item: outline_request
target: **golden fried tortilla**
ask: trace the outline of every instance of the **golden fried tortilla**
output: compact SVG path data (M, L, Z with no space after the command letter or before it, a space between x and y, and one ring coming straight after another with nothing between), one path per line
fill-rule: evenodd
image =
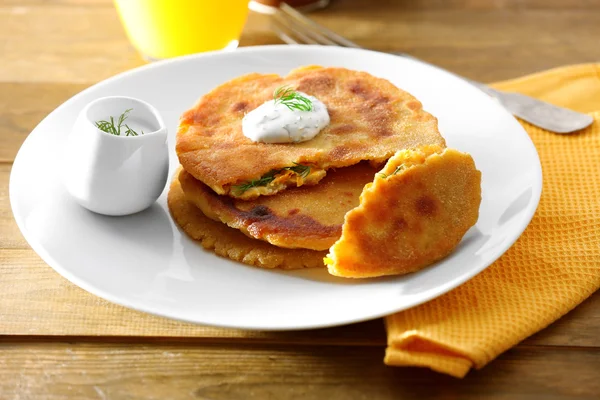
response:
M287 248L303 248L317 250L327 250L340 238L345 213L358 206L360 195L365 185L373 180L378 169L364 162L354 166L331 171L319 185L292 188L273 196L262 196L254 200L246 201L218 195L208 187L183 170L179 173L179 181L188 201L200 208L205 215L216 221L220 221L233 228L238 229L249 237L266 241L277 246Z
M285 78L275 75L248 74L223 84L201 98L194 107L181 115L177 137L176 150L180 161L185 170L219 194L244 199L252 199L262 195L272 195L290 186L314 185L323 178L329 168L351 166L363 160L385 161L399 149L431 145L445 146L444 140L439 133L436 118L424 111L420 102L408 93L396 87L387 80L375 77L367 73L340 68L326 68L311 66L295 69ZM272 98L274 90L284 85L316 97L328 107L331 123L314 138L305 142L293 144L269 144L253 142L242 134L242 119L244 115ZM272 179L255 184L270 173ZM299 165L307 167L300 172L292 170Z
M173 180L168 196L168 205L172 216L175 221L190 237L199 242L205 248L214 252L218 255L251 265L271 269L275 268L292 269L323 267L323 258L327 252L302 249L285 249L276 247L265 242L249 238L237 230L228 227L224 224L209 219L197 208L187 201L177 178Z
M325 261L331 274L351 278L361 278L404 274L419 270L448 255L458 244L468 229L477 222L481 197L481 173L477 170L470 155L451 149L429 147L419 150L402 150L391 158L372 184L366 186L360 198L360 206L347 213L341 239L333 245Z

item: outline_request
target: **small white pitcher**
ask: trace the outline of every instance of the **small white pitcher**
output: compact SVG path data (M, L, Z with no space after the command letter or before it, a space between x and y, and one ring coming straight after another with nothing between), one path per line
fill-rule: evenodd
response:
M156 201L164 189L167 180L168 166L167 130L157 110L149 104L135 98L115 96L100 98L88 104L79 114L68 139L64 160L64 180L67 190L80 205L96 213L115 216L131 214L144 210ZM131 110L125 123L135 129L139 136L124 136L123 131L119 136L107 133L97 128L95 122L113 117L116 122L127 109Z

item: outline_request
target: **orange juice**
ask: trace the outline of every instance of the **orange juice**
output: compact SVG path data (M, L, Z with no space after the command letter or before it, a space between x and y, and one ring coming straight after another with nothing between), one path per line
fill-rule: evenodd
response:
M161 59L199 52L222 49L236 46L248 13L248 0L114 0L116 8L120 16L126 32L133 45L146 57L152 59Z

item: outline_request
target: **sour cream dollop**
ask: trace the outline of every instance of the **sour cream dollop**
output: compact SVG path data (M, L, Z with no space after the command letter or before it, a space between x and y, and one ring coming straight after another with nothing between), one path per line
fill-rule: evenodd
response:
M243 135L256 142L271 143L297 143L309 140L313 138L324 128L330 123L330 118L325 104L316 98L301 92L297 93L309 99L312 103L312 111L303 111L289 108L280 102L276 104L275 100L271 100L264 103L260 106L247 114L242 121Z

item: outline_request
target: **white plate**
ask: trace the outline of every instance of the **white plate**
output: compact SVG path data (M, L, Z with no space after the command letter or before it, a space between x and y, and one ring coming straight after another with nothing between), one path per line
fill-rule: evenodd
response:
M266 46L197 55L155 63L119 75L91 87L62 104L37 126L20 149L13 166L10 183L10 200L17 223L32 248L54 269L72 282L90 292L115 303L161 316L203 324L250 329L279 330L314 328L345 324L378 317L415 306L451 290L483 270L508 249L525 229L537 207L542 187L541 168L537 153L527 134L513 117L479 90L443 71L413 60L365 50L310 46ZM68 196L59 178L59 161L66 137L79 110L90 101L102 96L117 95L137 97L155 106L161 113L169 130L171 175L178 164L173 145L179 115L194 104L198 97L227 80L249 72L286 74L290 69L309 64L344 67L365 71L388 80L415 95L429 112L438 117L440 129L450 147L471 153L482 174L482 199L479 222L467 234L455 252L442 261L422 271L408 276L356 281L330 277L324 269L290 272L264 270L217 257L186 237L171 221L166 204L166 190L154 206L144 212L129 217L103 217L81 208Z

